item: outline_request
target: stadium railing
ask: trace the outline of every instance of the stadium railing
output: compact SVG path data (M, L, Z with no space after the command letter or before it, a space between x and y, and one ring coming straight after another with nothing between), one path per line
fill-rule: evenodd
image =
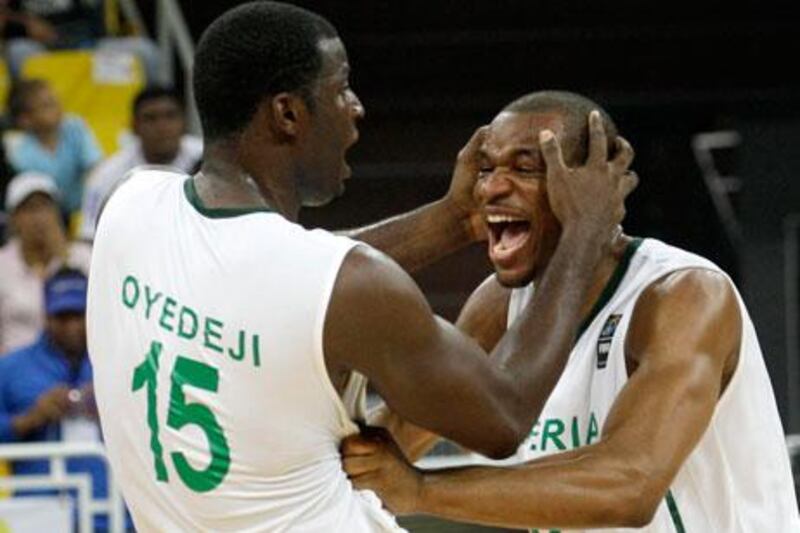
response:
M104 447L99 443L33 443L0 445L0 461L37 460L46 460L49 464L49 474L41 475L24 475L0 477L0 490L32 490L53 489L61 491L74 489L77 493L78 531L82 533L90 533L92 529L92 518L99 514L107 514L109 518L109 533L122 533L125 528L125 509L122 497L107 461ZM89 474L68 473L66 466L67 460L74 457L95 457L105 461L108 480L108 497L104 499L92 499L92 481Z

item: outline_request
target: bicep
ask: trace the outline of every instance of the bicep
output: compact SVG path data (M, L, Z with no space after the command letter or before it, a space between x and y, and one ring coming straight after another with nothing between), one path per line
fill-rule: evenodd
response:
M500 286L493 275L485 280L471 295L463 307L456 323L457 329L474 340L487 352L491 352L505 332L507 312L510 290ZM439 436L423 428L404 420L385 405L381 405L372 415L369 423L387 428L410 461L414 461L426 453L438 440Z
M664 491L703 435L712 417L721 391L727 361L737 356L741 333L741 320L737 301L731 285L721 274L697 270L689 270L673 274L656 284L643 294L634 311L626 342L626 352L638 365L612 407L603 430L603 439L608 445L626 455L633 465L642 468Z
M390 408L402 418L475 449L490 441L504 438L514 425L504 407L511 380L492 364L478 344L462 334L452 325L434 316L424 297L408 275L392 262L373 251L362 251L349 256L337 280L325 328L325 355L366 375Z

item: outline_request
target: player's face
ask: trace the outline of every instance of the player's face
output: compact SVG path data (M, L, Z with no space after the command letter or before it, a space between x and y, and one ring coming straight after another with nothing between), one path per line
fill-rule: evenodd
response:
M556 247L560 233L560 225L550 208L547 196L545 163L540 152L538 137L540 130L549 129L562 138L564 129L561 117L555 113L513 113L503 112L494 119L479 153L480 173L475 190L488 231L488 254L501 284L512 287L525 285L542 272Z
M340 39L324 39L319 45L323 60L319 78L314 87L313 96L315 103L311 118L311 129L307 146L307 156L309 163L301 179L301 194L304 205L320 205L328 202L343 192L345 179L349 178L351 170L346 161L346 151L358 141L357 121L364 116L364 109L360 101L349 85L349 66L346 52Z

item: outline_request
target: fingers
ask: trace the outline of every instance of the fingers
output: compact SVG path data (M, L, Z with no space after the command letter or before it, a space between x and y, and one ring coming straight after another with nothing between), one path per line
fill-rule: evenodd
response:
M374 454L377 452L380 446L379 442L375 439L369 439L357 434L344 438L340 446L342 456L360 456Z
M607 137L601 116L598 110L592 110L589 115L589 150L587 160L587 165L596 165L605 164L608 152Z
M375 455L369 455L365 456L346 456L342 458L342 464L345 471L349 477L353 478L361 476L369 472L375 472L381 469L384 464L379 456Z
M548 177L552 176L554 171L561 170L566 170L566 166L564 162L562 151L559 143L554 134L551 130L542 130L539 135L540 149L545 162L548 173Z
M482 145L489 127L487 124L478 128L461 150L458 155L459 159L471 159Z
M617 172L624 172L630 167L635 155L633 148L628 141L621 137L616 137L616 143L617 151L615 156L611 163Z

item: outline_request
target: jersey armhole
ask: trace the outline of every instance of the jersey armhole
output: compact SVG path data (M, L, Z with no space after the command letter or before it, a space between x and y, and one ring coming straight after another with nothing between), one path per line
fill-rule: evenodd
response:
M313 356L316 372L322 386L337 412L341 429L350 432L354 432L356 428L354 421L350 418L343 400L333 383L327 369L324 351L324 333L325 323L333 290L343 263L351 251L363 244L352 241L349 246L342 246L337 252L332 266L327 273L323 282L320 299L317 306L319 310L314 328L313 348L314 352ZM348 383L353 378L349 376Z

